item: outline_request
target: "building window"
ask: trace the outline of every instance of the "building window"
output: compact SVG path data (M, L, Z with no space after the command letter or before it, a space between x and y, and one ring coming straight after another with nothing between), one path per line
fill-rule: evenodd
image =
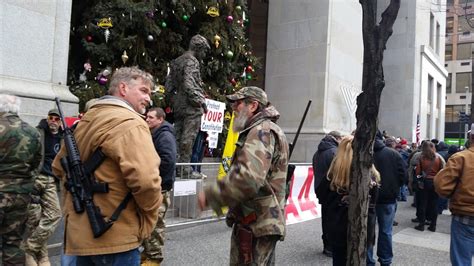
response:
M427 124L426 122L427 127L426 131L427 133L427 137L430 138L431 138L431 114L427 114Z
M472 50L473 43L461 43L463 44L458 44L457 49L457 60L460 60L471 59L472 57L473 48Z
M454 34L453 33L454 18L452 17L448 17L446 20L446 35Z
M430 28L429 35L430 33L429 44L432 49L436 48L434 46L434 33L435 35L434 29L435 25L434 16L431 12L430 15Z
M448 45L446 45L445 48L445 61L449 61L453 60L452 55L452 45L450 44Z
M439 83L437 83L437 96L436 107L439 109L441 106L441 99L442 89L442 85Z
M452 75L453 74L449 73L446 81L446 94L451 93L452 89L451 90L452 82Z
M449 5L453 5L454 0L447 0L446 4L447 3Z
M456 93L466 93L467 88L471 93L471 72L466 72L464 73L456 73Z
M433 101L433 88L434 82L433 78L429 75L428 76L428 91L427 89L428 95L428 103L432 103Z
M445 112L445 122L459 122L459 116L460 112L466 112L465 108L467 107L464 105L446 105ZM468 107L469 109L467 113L469 114L470 112L470 107Z
M436 54L438 54L439 56L440 50L440 25L437 21L436 26L436 49L435 47Z

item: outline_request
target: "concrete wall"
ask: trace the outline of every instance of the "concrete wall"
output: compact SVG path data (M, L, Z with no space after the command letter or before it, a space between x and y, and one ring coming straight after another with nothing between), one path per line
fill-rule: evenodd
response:
M319 1L305 0L276 0L270 2L268 26L266 79L265 87L270 100L282 114L279 124L287 134L291 143L308 100L312 99L313 103L307 117L293 155L292 161L310 162L320 140L325 134L332 130L340 130L347 134L355 127L354 112L355 98L360 91L362 71L361 9L359 3L340 0L323 0Z
M379 128L387 130L390 135L406 137L409 141L415 139L415 130L418 113L420 115L421 133L421 138L438 138L443 139L444 133L444 116L445 88L447 72L444 67L445 19L446 14L440 11L445 9L445 0L440 0L439 4L430 0L418 0L416 1L403 1L393 28L393 34L388 41L386 50L384 54L384 70L386 85L383 91L379 116ZM434 86L430 88L432 97L430 101L435 104L428 104L428 75L432 77ZM380 0L378 4L378 14L382 13L388 5L389 0ZM428 133L428 114L430 118L431 129ZM430 31L430 25L433 21L434 31ZM438 23L440 30L436 32L436 23ZM437 105L438 98L442 102L441 106ZM430 33L434 42L430 45ZM437 84L441 84L441 88L438 92ZM435 20L429 19L432 14Z
M22 103L20 116L27 121L34 124L46 116L48 110L54 107L53 99L57 96L67 103L62 105L66 115L76 115L78 110L77 105L78 99L70 93L66 85L71 7L72 0L51 0L47 1L35 0L2 0L0 4L0 34L2 41L0 45L0 93L9 93L18 95L22 97Z

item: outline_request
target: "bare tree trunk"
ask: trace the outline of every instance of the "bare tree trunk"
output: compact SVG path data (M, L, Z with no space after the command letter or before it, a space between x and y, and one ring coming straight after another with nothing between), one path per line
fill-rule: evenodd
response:
M357 108L356 112L357 126L353 143L353 159L351 167L351 176L349 197L350 201L348 213L349 218L348 229L348 251L347 265L366 265L367 241L367 227L369 184L370 179L369 170L373 163L373 146L378 124L378 117L381 94L385 84L382 64L383 58L383 53L386 47L386 43L393 32L392 28L397 16L400 5L400 0L391 0L389 5L383 13L379 25L376 25L377 4L377 0L359 0L362 7L363 15L363 19L362 23L363 29L364 55L362 86L362 92L357 98Z

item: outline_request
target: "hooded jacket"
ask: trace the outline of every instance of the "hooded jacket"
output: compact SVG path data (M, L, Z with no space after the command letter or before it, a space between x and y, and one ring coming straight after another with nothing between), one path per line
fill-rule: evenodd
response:
M110 254L128 251L139 247L144 238L149 237L156 224L158 216L158 209L162 201L159 170L160 159L154 148L149 128L142 116L135 111L128 103L116 97L106 96L97 101L83 117L74 132L75 137L82 161L85 162L97 148L101 148L106 157L102 164L93 172L97 181L108 183L109 193L95 193L93 200L95 205L99 207L102 214L107 220L130 191L134 195L111 228L98 238L93 237L90 224L86 212L79 214L74 211L70 191L66 192L64 203L64 246L66 255L77 255L81 256ZM56 175L64 178L64 173L59 160L66 154L64 145L53 162L53 170Z
M175 178L175 170L177 150L176 143L175 134L173 126L167 121L163 121L161 126L152 130L152 137L155 148L161 160L160 166L159 168L162 179L161 187L163 191L168 191L172 189Z
M325 194L328 190L325 184L323 185L321 182L322 180L327 178L327 173L329 169L331 163L336 153L338 147L338 143L333 136L328 135L323 138L318 146L318 151L314 154L312 163L314 174L314 185L315 191L320 203L324 205L325 203Z
M285 201L286 175L288 164L289 147L284 132L274 123L279 117L279 113L272 105L253 116L247 124L245 129L239 133L239 137L230 170L224 178L204 190L207 202L216 212L221 213L222 206L228 206L234 210L242 211L237 216L247 216L254 212L257 220L249 225L255 237L274 235L281 236L282 240L285 235L285 217L284 213Z
M395 203L401 186L406 182L407 178L406 166L399 152L391 148L385 146L380 132L378 132L374 144L374 162L376 169L380 172L381 180L381 185L379 191L377 203L382 204L390 204Z

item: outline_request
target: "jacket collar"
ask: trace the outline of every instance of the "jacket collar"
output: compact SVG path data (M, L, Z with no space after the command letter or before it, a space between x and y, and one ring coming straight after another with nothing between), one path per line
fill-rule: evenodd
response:
M90 108L93 108L97 106L106 105L110 105L119 106L127 109L134 113L143 118L145 118L145 116L135 111L132 106L128 102L121 98L115 96L107 95L102 97L99 100L92 104Z

